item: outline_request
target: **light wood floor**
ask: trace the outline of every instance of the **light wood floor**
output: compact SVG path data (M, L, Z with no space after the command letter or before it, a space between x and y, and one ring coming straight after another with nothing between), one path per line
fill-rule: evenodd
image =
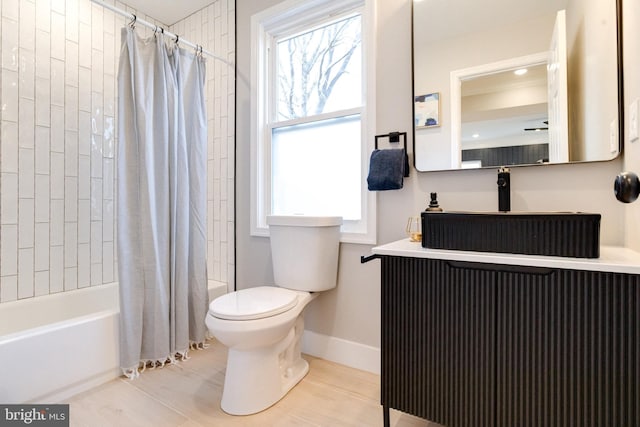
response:
M310 362L310 373L280 401L270 408L258 414L247 416L229 416L220 409L220 402L225 372L226 348L212 339L207 350L190 351L190 359L184 362L145 372L137 379L132 381L123 377L73 397L66 402L70 404L70 426L95 427L141 427L256 426L264 427L273 426L382 426L382 410L379 404L380 383L379 376L309 356L303 356ZM391 425L397 427L417 426L430 427L437 426L424 420L391 410Z

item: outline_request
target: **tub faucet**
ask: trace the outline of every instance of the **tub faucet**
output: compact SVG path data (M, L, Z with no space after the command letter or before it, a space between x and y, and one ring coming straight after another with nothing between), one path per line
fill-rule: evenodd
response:
M499 206L498 210L502 212L506 212L510 211L510 169L503 166L499 168L498 173L498 178L497 182L498 188L498 200Z

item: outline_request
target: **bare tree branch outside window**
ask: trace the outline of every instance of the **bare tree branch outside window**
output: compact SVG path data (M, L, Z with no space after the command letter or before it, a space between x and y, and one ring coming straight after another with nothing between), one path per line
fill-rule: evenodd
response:
M355 66L359 76L361 40L361 16L354 16L287 39L278 43L278 101L277 112L278 120L286 120L324 113L331 101L340 105L339 109L361 105L361 87L347 89L339 85ZM336 92L338 86L342 89Z

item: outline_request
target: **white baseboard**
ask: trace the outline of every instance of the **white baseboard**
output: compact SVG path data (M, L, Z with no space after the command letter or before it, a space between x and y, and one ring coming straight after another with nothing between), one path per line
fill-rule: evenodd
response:
M380 348L370 346L358 343L305 330L302 337L302 352L307 354L347 366L380 375Z

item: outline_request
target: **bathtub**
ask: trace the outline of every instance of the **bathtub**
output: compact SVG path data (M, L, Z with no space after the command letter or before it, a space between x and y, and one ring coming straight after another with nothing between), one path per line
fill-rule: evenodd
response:
M118 283L104 285L0 304L0 404L25 403L54 403L61 402L75 394L84 391L120 376L119 361L119 316ZM211 298L227 292L227 283L209 281L209 294Z
M119 310L117 283L104 285L0 304L0 403L57 403L73 395L119 376L118 327Z

